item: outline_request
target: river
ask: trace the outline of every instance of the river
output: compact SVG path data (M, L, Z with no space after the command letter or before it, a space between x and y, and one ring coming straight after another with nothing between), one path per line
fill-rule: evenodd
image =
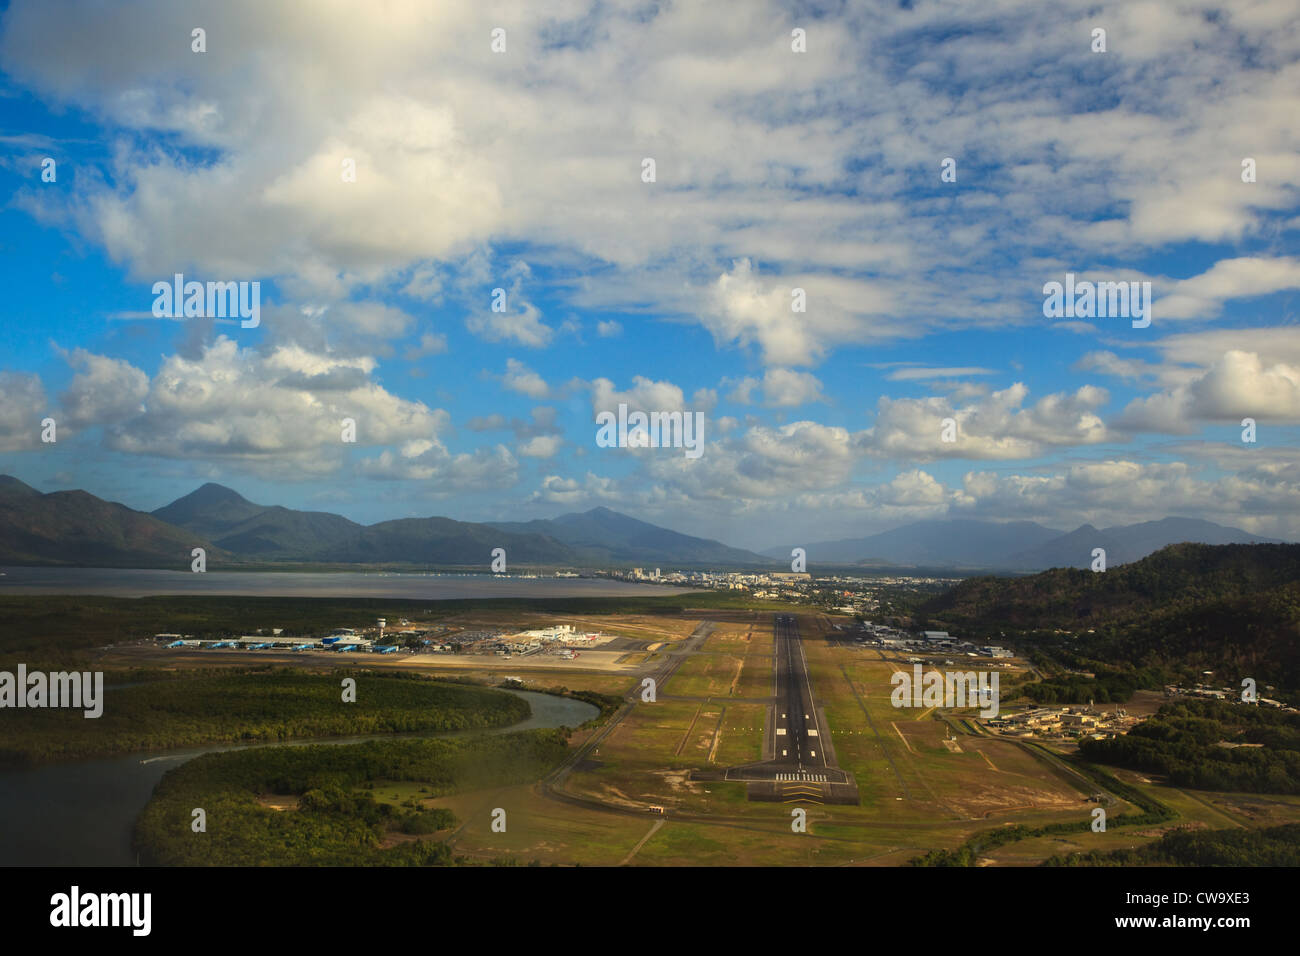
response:
M194 595L382 598L420 600L610 597L665 597L686 592L690 589L598 578L517 577L509 575L458 573L219 571L196 573L186 570L168 570L7 566L0 569L0 595L81 594L134 598L159 595Z
M131 839L134 824L162 776L169 770L200 754L268 746L336 745L402 737L452 737L579 725L599 714L598 708L586 702L528 691L511 691L528 702L533 713L523 721L503 728L421 734L393 734L343 738L307 739L281 743L246 745L217 744L204 747L144 752L46 765L28 769L0 771L0 866L134 866Z

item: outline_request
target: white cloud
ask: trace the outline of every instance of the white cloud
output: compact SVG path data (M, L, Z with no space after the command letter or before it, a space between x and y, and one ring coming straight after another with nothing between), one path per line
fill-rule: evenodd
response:
M403 355L409 361L415 361L427 357L446 353L448 348L446 336L440 333L424 333L421 337L418 346L408 348Z
M1112 438L1096 412L1109 398L1106 390L1086 385L1071 393L1054 393L1027 407L1023 407L1029 392L1021 382L973 400L964 405L957 405L953 396L892 399L886 396L879 399L875 424L865 432L861 444L870 455L925 462L941 458L959 458L1011 460L1035 456L1048 447L1096 444ZM944 441L946 418L955 421L954 442Z
M470 453L452 454L439 442L426 440L408 443L396 454L388 449L376 457L363 460L359 465L359 473L370 478L421 482L421 494L438 497L469 491L510 488L518 481L518 463L508 449L501 445L490 448L480 448Z
M598 501L617 501L620 497L618 483L614 480L588 472L582 481L555 475L548 475L543 478L540 488L530 496L530 501L552 503L567 505L581 505Z
M507 389L537 399L544 399L550 395L550 388L543 378L524 364L513 358L508 358L507 363L507 369L502 381Z
M822 383L811 373L793 371L786 369L776 368L767 370L762 383L765 404L774 407L795 407L816 402L825 402L825 397L822 393Z
M70 353L64 353L66 359L77 371L67 390L61 395L61 405L68 422L73 428L115 423L140 414L143 410L142 402L148 391L148 377L141 371L125 361L93 354L83 349L77 349Z
M1027 321L1032 283L1023 262L1048 246L1063 260L1118 258L1173 242L1237 240L1262 233L1295 205L1300 166L1291 118L1300 106L1300 43L1287 0L1233 3L1036 5L1007 0L967 11L942 2L868 11L847 4L816 18L806 56L789 53L790 12L774 0L759 0L739 19L707 6L505 2L493 15L510 26L511 54L491 54L476 4L393 2L368 19L344 1L221 4L208 11L209 52L189 52L190 14L166 0L143 0L107 11L95 0L15 1L6 9L1 53L10 79L57 108L73 107L102 122L117 147L99 170L87 162L72 191L24 191L17 202L45 222L59 219L83 231L142 282L185 270L205 278L277 280L286 302L342 302L361 290L400 291L423 302L458 294L485 250L509 245L542 262L601 273L598 281L565 285L573 307L603 303L702 325L722 347L755 348L771 366L807 367L837 348L924 334L936 328ZM1293 261L1235 257L1177 284L1163 301L1166 317L1205 315L1266 288L1294 288ZM507 313L486 311L485 287L475 290L467 327L486 340L542 348L556 337L535 304L512 296ZM939 201L913 191L917 175L948 155L960 158L959 185ZM1095 22L1109 22L1114 52L1098 58L1081 39ZM1102 64L1120 71L1099 100L1076 77ZM1258 183L1241 183L1238 152L1259 161ZM639 159L654 153L659 182L641 183ZM791 288L806 290L808 312L791 313ZM356 182L342 181L343 160L356 160Z
M607 411L617 414L619 404L626 403L629 409L647 412L690 411L709 411L717 399L712 390L702 389L696 391L689 403L680 387L668 381L656 381L638 375L633 377L633 386L625 391L618 391L611 379L597 378L588 384L591 397L593 416L603 411Z
M46 406L46 395L39 375L8 371L0 371L0 451L15 451L40 447L41 420L51 411Z
M1220 260L1204 273L1187 279L1161 285L1153 313L1157 319L1198 319L1213 318L1219 315L1226 301L1265 295L1284 290L1300 289L1300 258L1277 258L1245 257Z
M809 403L826 401L820 380L810 373L779 368L767 369L761 380L750 376L738 380L724 379L722 385L732 389L728 396L729 400L742 404L750 404L754 401L752 393L755 389L761 389L763 393L762 403L769 407L797 407Z
M1239 421L1247 416L1261 422L1300 423L1300 366L1262 359L1258 353L1230 349L1199 376L1181 385L1131 402L1116 422L1118 427L1136 431L1158 431L1173 434L1190 434L1198 430L1198 423Z
M1268 536L1300 537L1300 519L1293 506L1300 491L1294 468L1248 468L1234 475L1203 475L1185 462L1145 463L1123 460L1108 460L1070 465L1062 470L1030 475L969 472L963 478L960 513L970 516L1040 520L1050 526L1072 529L1083 523L1104 526L1145 521L1154 517L1193 515Z
M540 348L549 344L554 334L553 330L540 321L540 309L525 301L518 312L494 312L486 310L477 313L466 319L466 328L488 342L514 342L523 346Z
M342 419L351 418L356 422L356 445L362 447L433 438L449 424L446 412L394 396L367 378L375 365L372 359L323 356L297 347L279 347L264 356L221 336L195 360L173 355L165 359L149 385L144 411L109 428L108 445L119 451L170 458L195 458L228 462L270 477L291 478L336 472L349 445L342 443Z
M792 495L804 490L831 488L847 480L857 455L852 436L846 429L807 421L800 421L776 427L757 425L724 441L711 440L707 431L703 457L691 460L681 455L647 454L643 458L647 476L685 504L728 499L766 499Z
M538 435L524 442L519 446L518 451L521 456L536 458L551 458L558 454L564 444L563 437L556 435Z

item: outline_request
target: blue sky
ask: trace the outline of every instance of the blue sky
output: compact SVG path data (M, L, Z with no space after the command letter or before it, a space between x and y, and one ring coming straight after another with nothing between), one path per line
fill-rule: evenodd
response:
M1289 3L924 3L866 9L753 3L743 18L684 4L392 4L383 18L361 16L353 4L97 2L8 3L0 20L0 269L8 293L0 359L0 469L44 490L78 487L147 511L212 480L260 502L336 511L363 522L433 513L469 520L540 518L599 505L753 549L877 531L925 517L1028 519L1064 529L1191 515L1290 540L1300 537L1300 141L1300 18ZM643 410L704 413L705 454L693 461L676 448L597 448L595 415L622 402ZM154 318L152 285L179 272L196 281L260 282L260 326L213 318ZM1043 285L1069 273L1094 282L1151 283L1152 324L1134 329L1126 317L1045 318ZM341 442L341 418L357 421L357 442ZM56 419L58 441L40 441L43 418ZM1242 418L1257 421L1256 442L1242 442ZM791 311L794 288L805 290L807 311ZM493 29L505 29L506 50L491 50ZM945 159L956 160L956 182L940 178Z

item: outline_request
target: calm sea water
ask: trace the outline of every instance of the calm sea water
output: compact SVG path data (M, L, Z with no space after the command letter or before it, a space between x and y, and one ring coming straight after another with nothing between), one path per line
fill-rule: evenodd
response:
M160 779L169 770L203 753L249 748L225 744L75 761L21 770L0 771L0 866L131 866L136 862L131 847L132 828ZM387 735L309 740L253 746L298 746L312 744L342 744L401 737L449 737L579 725L600 713L596 707L582 701L525 691L509 691L529 701L531 717L508 727L487 730L405 735Z
M687 589L602 579L530 578L485 574L356 572L206 572L130 569L2 567L0 571L0 594L89 594L132 598L159 595L205 595L386 598L420 600L650 596L684 593Z

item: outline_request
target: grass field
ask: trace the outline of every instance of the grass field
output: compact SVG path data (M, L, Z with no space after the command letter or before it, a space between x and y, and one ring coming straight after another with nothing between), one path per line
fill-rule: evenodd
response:
M1031 827L1088 823L1096 783L1077 777L1049 751L977 731L967 715L892 706L890 676L898 667L871 650L830 645L812 617L800 622L816 695L824 710L839 764L855 775L862 797L860 806L808 806L809 833L792 833L788 806L747 802L742 785L686 780L689 769L731 766L760 758L767 706L733 700L771 696L771 616L753 620L721 619L699 652L683 663L664 693L698 699L635 703L629 715L567 780L565 790L625 807L665 806L667 818L607 815L593 840L596 811L543 801L523 818L539 833L512 837L547 860L636 865L902 865L937 848L954 849L976 835L1013 823ZM1098 835L1088 830L1023 839L979 853L980 865L1035 865L1051 855L1087 849L1120 849L1152 841L1172 826L1265 826L1300 819L1300 798L1193 793L1143 781L1138 775L1117 770L1116 777L1172 809L1176 818L1158 825L1118 826ZM489 856L498 844L476 823L468 825L456 848ZM1111 819L1140 810L1122 799L1107 808ZM571 839L569 851L556 846Z
M383 804L449 809L461 823L448 838L455 854L473 859L592 865L901 865L934 849L954 849L972 837L1012 823L1034 827L1087 822L1095 805L1088 798L1098 785L1072 771L1051 748L985 734L964 713L892 706L890 676L903 667L873 650L829 643L829 618L801 614L800 628L814 688L839 765L855 775L861 798L859 806L807 806L809 833L792 833L789 805L748 801L742 784L689 780L690 773L760 760L773 676L772 613L713 607L656 614L643 608L612 614L495 607L455 609L439 619L455 627L527 627L566 622L641 643L620 653L624 667L618 674L574 665L528 671L516 661L485 659L444 672L495 685L505 676L519 676L533 689L590 690L628 698L627 715L602 737L560 784L566 794L603 803L606 809L557 800L535 783L433 796L425 785L407 781L377 781L372 795ZM1262 827L1300 820L1300 797L1195 792L1171 787L1127 771L1112 771L1116 779L1170 809L1173 819L1155 824L1034 836L978 852L980 865L1035 865L1049 856L1082 850L1131 848L1156 839L1172 827ZM661 662L706 619L714 628L698 650L685 658L652 704L633 694L641 675ZM1107 809L1111 820L1141 809L1121 799ZM507 832L492 832L491 813L499 807L507 812ZM432 654L413 658L433 675L443 667ZM570 751L599 733L589 728L570 739ZM219 668L227 665L208 655L202 665ZM646 812L650 805L666 807L666 817Z
M738 703L724 704L723 725L719 735L720 741L711 763L723 767L734 766L761 760L764 729L766 720L766 707L762 705Z
M740 681L743 658L738 655L700 652L690 657L683 663L664 687L664 693L676 696L706 697L713 696L734 696L731 689Z

